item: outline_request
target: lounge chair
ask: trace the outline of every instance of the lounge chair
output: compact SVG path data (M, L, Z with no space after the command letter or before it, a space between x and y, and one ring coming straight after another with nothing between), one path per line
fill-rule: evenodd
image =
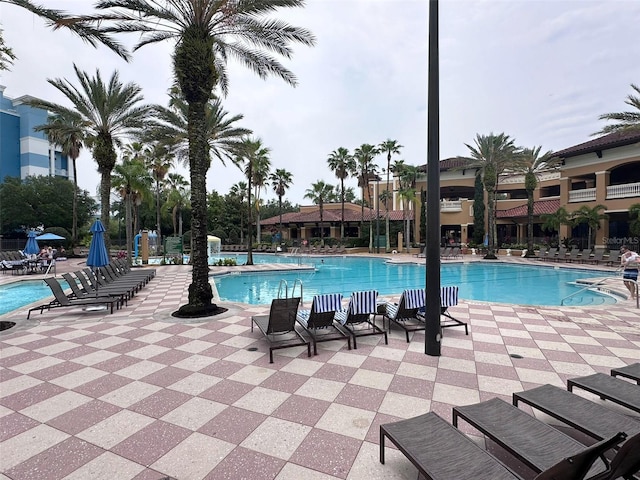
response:
M351 349L351 337L334 324L335 313L342 308L342 294L326 294L314 296L309 310L298 310L296 320L311 337L313 345L314 355L317 355L317 343L321 342L341 339L346 338L348 342L348 348Z
M567 257L566 258L567 249L564 247L560 247L559 249L558 247L557 255L551 260L560 262L561 261L565 261Z
M379 328L371 320L371 315L378 315L377 304L377 291L373 290L365 291L353 292L350 298L347 308L336 313L334 318L353 336L353 348L357 349L356 337L375 335L384 335L385 344L388 344L388 339L387 332Z
M90 279L96 277L88 277L85 272L79 271L73 272L77 278L82 286L82 290L86 293L91 293L96 291L96 285L95 280ZM126 294L126 300L127 300L133 297L136 291L136 287L132 287L109 285L101 285L97 291L102 291L118 293L122 292Z
M89 292L85 292L79 287L76 279L69 273L64 273L63 276L72 291L72 298L79 299L87 298L91 299L109 297L115 297L120 298L122 304L128 304L128 293L123 291L116 292L112 291L98 290L93 290Z
M385 438L389 439L409 460L427 480L516 480L520 478L489 453L483 449L467 436L434 413L431 412L420 416L380 426L380 463L385 464ZM605 452L625 438L623 433L588 447L583 447L576 453L564 458L560 457L557 462L536 476L534 480L581 480L594 462ZM539 446L535 445L531 449L537 450Z
M614 250L609 252L609 255L607 260L606 263L607 266L614 266L615 263L616 267L620 262L620 251L618 250Z
M425 307L425 289L410 289L404 290L397 304L389 302L386 303L384 317L388 319L389 323L389 331L391 326L391 322L393 322L405 331L407 344L410 340L409 335L410 332L425 330L425 325L424 318L418 315L420 309Z
M640 386L640 363L635 363L627 366L611 369L611 376L619 376L633 380Z
M540 256L540 259L545 261L550 260L554 260L555 257L558 251L558 248L550 248L550 249L546 251L543 255Z
M631 437L640 434L640 421L612 410L600 404L596 403L555 386L548 384L521 392L513 393L513 405L518 407L518 403L522 402L594 438L600 440L610 437L621 430ZM640 460L640 449L638 455Z
M578 258L581 253L581 251L577 248L573 248L569 253L569 255L565 257L565 262L571 263L579 261L580 259Z
M588 255L588 256L583 255L581 262L584 263L599 264L600 262L604 262L604 258L603 257L605 252L604 248L596 248L593 252L593 256Z
M448 313L448 308L458 305L458 286L445 286L441 288L441 315L447 318L449 320L441 321L441 328L448 328L452 327L463 326L465 330L465 334L468 335L468 327L467 323L457 319Z
M43 310L48 310L52 308L68 307L85 307L99 305L106 305L110 306L111 313L113 313L114 305L118 308L120 307L120 298L116 297L112 297L73 299L69 299L65 294L58 280L52 277L44 278L44 280L50 288L54 296L55 300L47 304L43 304L29 309L27 318L30 319L30 313L33 311L39 310L42 315Z
M450 253L449 258L450 258L454 259L459 257L461 258L462 256L460 247L453 247Z
M579 388L597 395L604 400L608 400L640 413L640 385L635 385L629 382L601 373L597 373L592 375L567 380L567 389L572 392L574 388Z
M268 315L252 316L251 331L253 331L254 324L260 329L269 343L269 353L270 363L273 363L273 350L297 346L307 346L308 356L311 357L311 352L310 341L306 340L295 328L297 311L300 301L300 297L291 297L293 298L277 299L272 300L270 311Z
M570 457L578 454L586 450L584 445L549 425L539 420L499 398L471 405L453 407L453 425L457 426L461 418L534 471L539 473L551 468L564 458ZM595 478L606 473L609 465L602 460L594 462L588 472L589 478ZM622 442L628 436L620 431L609 445L606 440L607 447L601 453ZM557 476L552 478L568 478L564 476ZM584 473L576 478L584 478ZM599 478L608 478L604 476Z
M444 250L440 255L442 259L446 259L450 257L452 251L452 247L446 247Z

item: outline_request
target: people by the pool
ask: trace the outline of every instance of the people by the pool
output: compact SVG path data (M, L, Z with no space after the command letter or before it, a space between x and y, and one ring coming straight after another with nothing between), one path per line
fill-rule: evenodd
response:
M622 253L620 258L622 267L624 267L623 274L623 281L626 287L629 291L632 298L636 298L638 294L638 287L637 283L638 275L638 270L640 266L640 256L635 252L631 250L625 244L621 248Z

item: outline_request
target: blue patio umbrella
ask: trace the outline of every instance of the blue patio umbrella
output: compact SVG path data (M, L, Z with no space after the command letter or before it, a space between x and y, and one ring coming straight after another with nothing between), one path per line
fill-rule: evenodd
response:
M28 233L28 238L24 249L24 253L28 255L35 254L39 254L40 250L36 237L35 231L31 230Z
M86 262L87 266L97 268L102 267L108 264L110 260L104 240L104 236L105 229L100 220L96 220L90 229L92 233L92 238ZM98 289L98 285L96 283L96 290ZM96 272L96 277L98 273Z

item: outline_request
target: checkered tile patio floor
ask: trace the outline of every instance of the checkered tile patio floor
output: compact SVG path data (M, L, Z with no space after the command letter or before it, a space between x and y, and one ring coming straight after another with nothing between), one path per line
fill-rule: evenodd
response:
M463 303L450 310L456 317L470 321L469 337L461 328L446 329L441 357L424 356L424 336L418 333L406 344L403 332L394 329L386 346L379 336L359 338L357 350L347 350L346 341L319 343L319 355L308 358L303 347L275 351L275 363L269 365L267 345L259 331L250 332L250 315L268 313L268 306L231 306L228 314L199 323L178 323L168 314L186 301L191 272L187 266L169 266L158 269L158 276L123 309L111 315L62 309L32 316L33 322L25 323L26 309L1 319L19 321L18 327L0 335L0 479L157 480L169 475L178 479L324 480L333 479L417 479L417 471L397 450L388 449L386 465L378 462L379 424L434 411L451 420L451 406L474 403L498 396L510 400L511 393L546 383L562 386L570 377L605 371L640 360L640 314L629 301L604 308L541 308Z

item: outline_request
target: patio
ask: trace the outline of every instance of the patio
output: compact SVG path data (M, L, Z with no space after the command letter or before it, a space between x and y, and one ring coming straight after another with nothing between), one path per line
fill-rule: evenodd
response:
M450 421L452 407L501 397L510 402L511 393L548 383L563 386L568 378L599 372L640 361L640 315L631 300L600 308L542 308L462 302L450 311L471 325L468 337L461 328L446 329L440 358L424 355L424 336L418 333L406 344L403 331L393 329L386 346L379 336L358 339L358 350L347 351L346 341L319 343L319 355L307 358L304 346L275 351L275 363L269 364L267 344L259 331L250 332L250 315L268 313L269 306L227 305L229 313L198 323L183 323L169 314L187 300L190 269L187 265L158 267L158 276L123 308L112 315L71 310L48 312L26 321L26 308L0 319L18 322L16 328L0 333L0 479L113 479L116 471L118 480L203 479L417 479L417 471L397 450L388 448L385 466L378 462L379 424L434 411ZM77 261L64 262L65 271L79 269Z

